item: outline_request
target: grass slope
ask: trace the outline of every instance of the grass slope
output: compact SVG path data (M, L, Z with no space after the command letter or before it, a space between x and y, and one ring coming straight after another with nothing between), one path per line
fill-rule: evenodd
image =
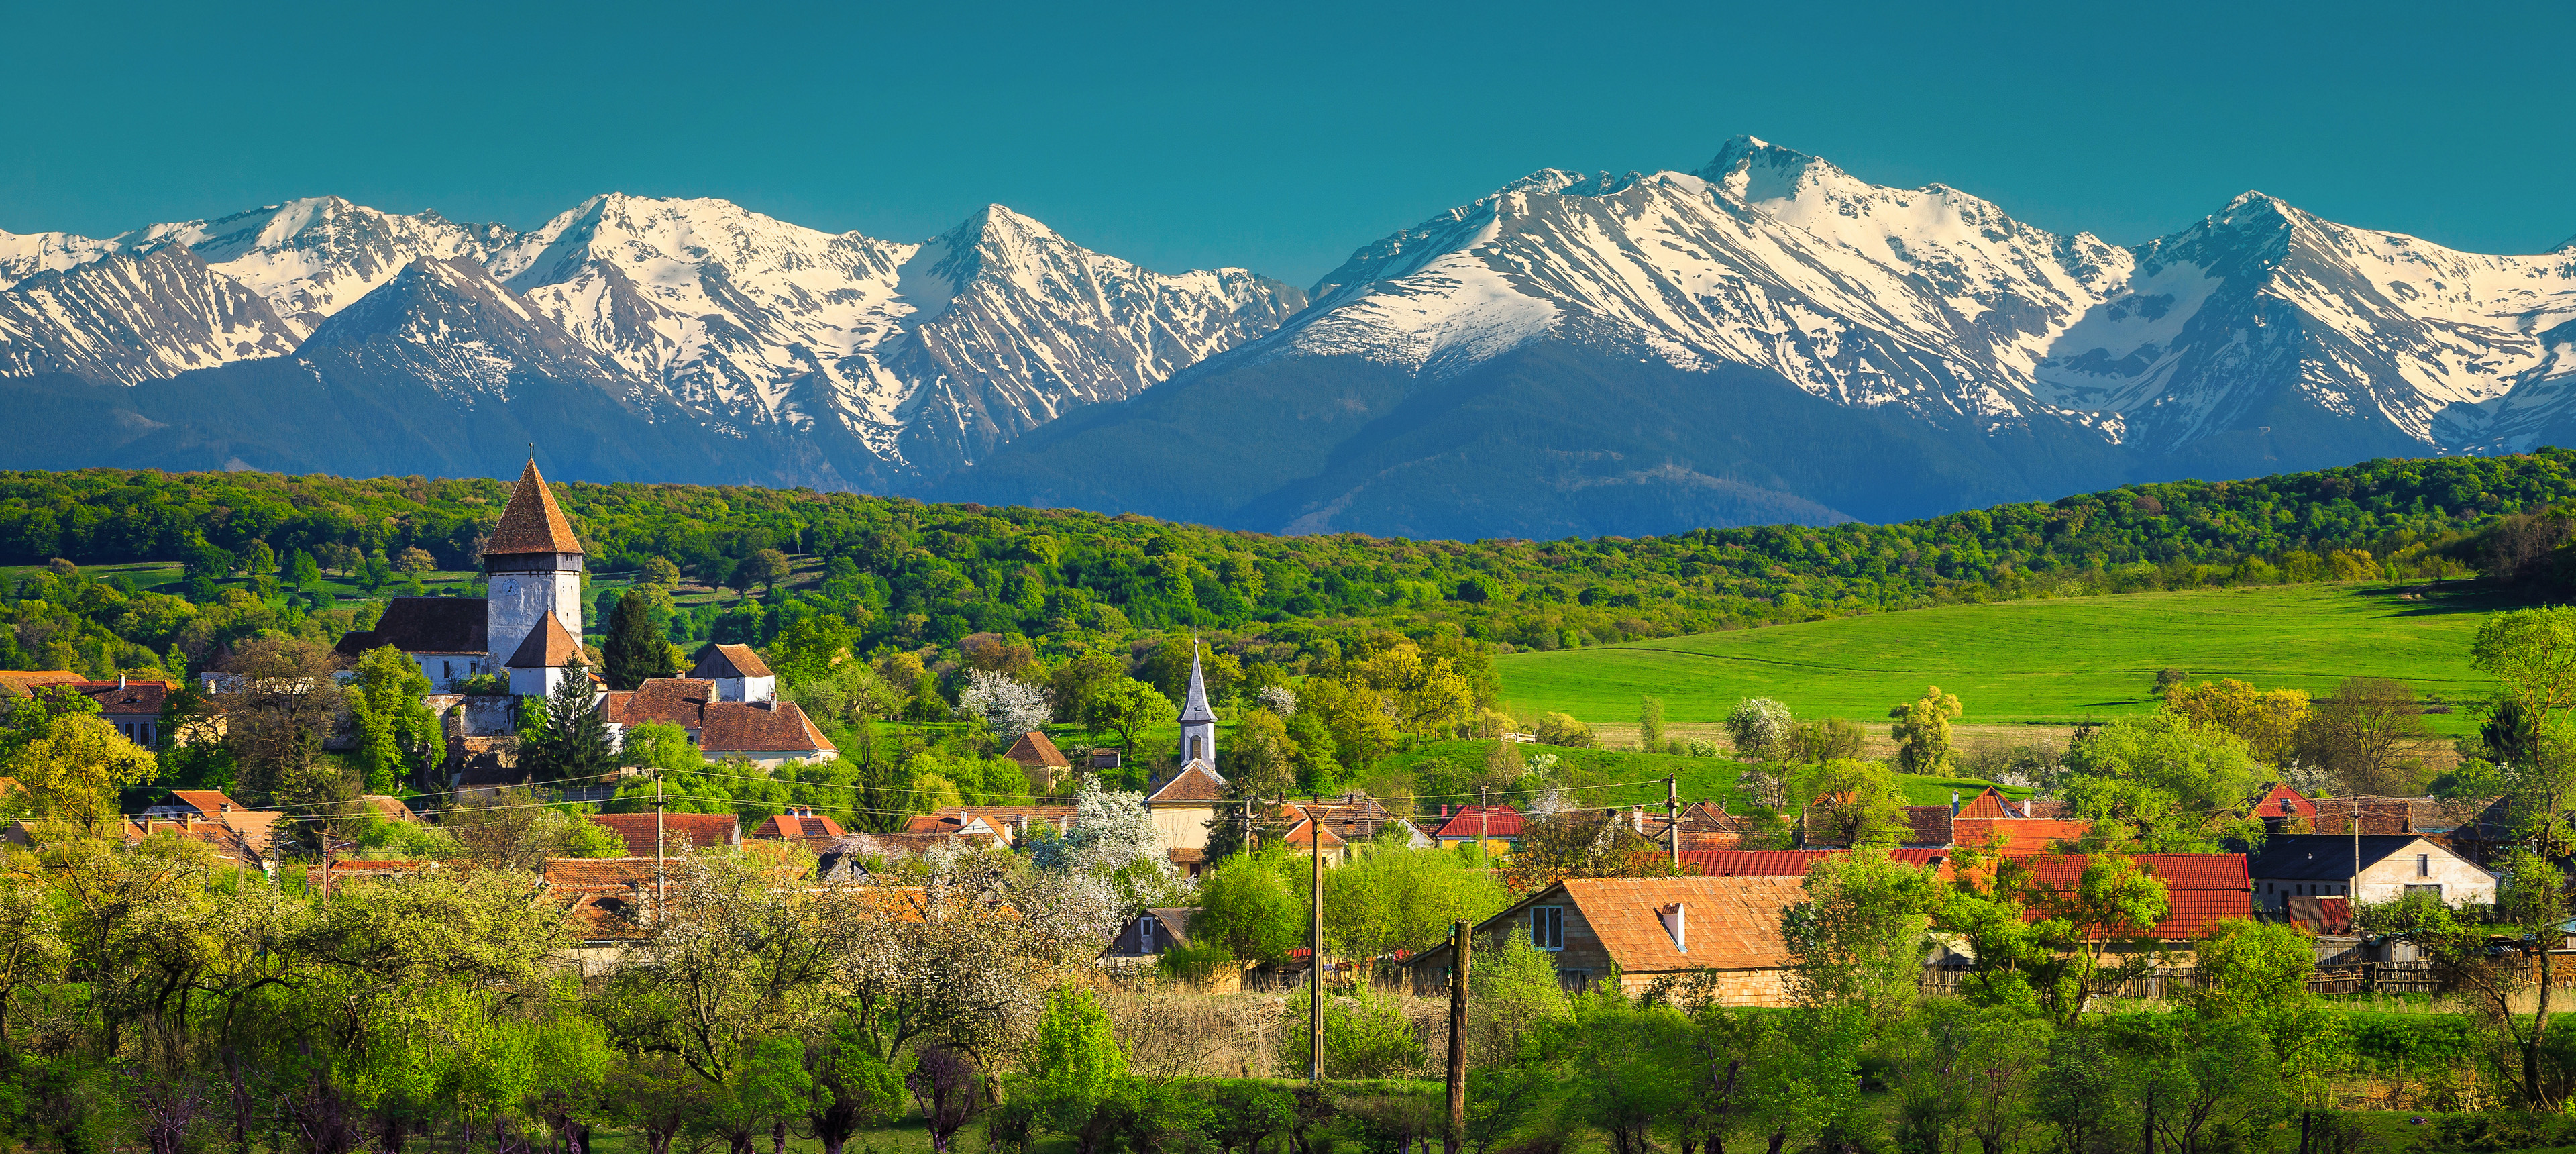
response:
M1961 698L1968 722L2063 723L2147 710L2156 670L2179 666L2197 680L2226 677L2323 694L2348 675L2387 676L2456 704L2482 696L2489 683L2468 666L2468 641L2486 612L2504 607L2470 594L2411 598L2392 586L2322 584L1961 605L1562 651L1508 655L1497 659L1506 703L1517 711L1561 711L1593 723L1634 721L1640 695L1659 695L1674 723L1717 722L1745 696L1774 696L1800 715L1872 720L1934 683ZM2465 710L2424 718L2437 734L2465 733L2474 722Z

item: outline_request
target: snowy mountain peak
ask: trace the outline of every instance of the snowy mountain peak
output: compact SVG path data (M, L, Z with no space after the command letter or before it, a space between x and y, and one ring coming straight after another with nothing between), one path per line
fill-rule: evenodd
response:
M1738 136L1726 142L1715 157L1695 174L1742 203L1752 204L1797 199L1802 190L1840 178L1849 180L1845 173L1819 158L1749 136Z

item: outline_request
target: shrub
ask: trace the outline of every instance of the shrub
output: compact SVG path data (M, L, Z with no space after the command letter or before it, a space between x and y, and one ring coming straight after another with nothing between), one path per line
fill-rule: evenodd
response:
M1324 1009L1324 1073L1331 1078L1382 1078L1419 1070L1428 1065L1428 1051L1405 1016L1398 998L1363 984L1346 996L1327 996ZM1281 1071L1305 1071L1309 1063L1310 1030L1307 997L1291 995L1288 1014L1281 1019L1277 1058Z
M1588 726L1567 714L1550 712L1542 716L1533 728L1533 735L1540 744L1569 748L1589 748L1596 745L1595 736Z

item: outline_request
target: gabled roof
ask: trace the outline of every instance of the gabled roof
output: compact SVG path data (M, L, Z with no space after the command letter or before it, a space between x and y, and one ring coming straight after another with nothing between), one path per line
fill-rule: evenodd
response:
M1995 787L1991 786L1964 802L1955 816L1964 819L2021 819L2030 816L2023 808Z
M1550 888L1579 909L1606 953L1626 973L1654 973L1698 969L1755 969L1788 966L1794 960L1779 931L1782 910L1809 900L1798 877L1717 877L1567 879ZM1688 951L1677 948L1658 911L1677 903L1684 907L1684 936ZM1527 904L1546 904L1546 891Z
M1906 844L1920 846L1946 846L1952 843L1953 831L1952 812L1947 804L1922 806L1906 806L1906 815L1911 831L1906 838Z
M229 812L245 812L247 808L229 798L226 794L219 790L172 790L172 797L177 803L189 806L206 816L213 816Z
M580 644L552 613L542 614L540 620L505 664L512 669L564 668L587 665Z
M483 598L393 597L373 630L348 632L335 647L334 653L353 658L367 651L389 645L406 654L481 655L487 651L488 600Z
M684 847L701 848L727 848L739 846L741 840L739 818L731 813L709 814L667 812L662 815L666 852L677 853ZM587 820L616 834L625 842L629 856L649 859L653 854L656 813L587 814Z
M112 716L158 715L172 686L166 681L128 680L121 684L117 681L85 681L74 683L76 689L97 702L103 715Z
M775 676L772 671L751 647L735 644L717 644L709 647L690 670L688 677L704 679Z
M2169 916L2150 932L2155 937L2172 941L2201 937L2217 920L2252 918L2252 884L2244 854L2139 854L2129 860L2168 887ZM2063 890L2077 885L2090 860L2084 854L2051 854L2020 858L2036 882ZM2034 910L2026 916L2036 921L2040 914Z
M1181 723L1207 722L1212 723L1216 720L1208 704L1198 647L1194 640L1193 649L1193 664L1184 705L1176 720Z
M768 817L746 836L756 839L783 839L821 837L843 837L847 832L830 816L792 812Z
M1021 735L1005 754L1005 758L1030 768L1069 768L1069 761L1044 732L1030 731Z
M1147 806L1172 806L1210 803L1224 800L1227 790L1227 782L1204 759L1193 759L1169 780L1144 801Z
M1327 828L1319 830L1316 822L1309 818L1300 821L1283 836L1283 844L1294 846L1311 846L1320 832L1323 847L1328 849L1348 844L1345 840Z
M713 699L715 687L713 681L683 678L654 678L645 680L631 694L610 694L608 721L618 724L666 723L693 730L701 726L703 707Z
M387 795L368 794L360 796L359 800L373 810L378 816L391 821L418 823L421 819L419 815L400 799Z
M496 555L550 553L583 554L582 547L533 460L529 461L483 551L485 556Z
M1523 815L1509 804L1486 806L1463 806L1443 818L1433 837L1450 839L1473 838L1481 835L1490 838L1516 838L1523 832L1525 821Z
M2261 852L2253 856L2247 865L2252 877L2299 881L2343 881L2355 874L2354 839L2350 834L2278 834L2266 838ZM2360 869L2366 869L2399 854L2413 852L2435 852L2454 857L2448 849L2417 834L2365 834L2358 838L2360 849ZM2414 849L2420 843L2431 849Z
M1190 943L1187 934L1188 927L1197 910L1193 908L1171 907L1151 907L1143 911L1138 917L1129 919L1131 924L1142 917L1150 915L1156 918L1161 927L1162 933L1178 944L1186 946Z
M836 746L824 737L795 703L782 701L773 703L713 702L703 707L699 749L710 755L764 752L804 753L837 752Z

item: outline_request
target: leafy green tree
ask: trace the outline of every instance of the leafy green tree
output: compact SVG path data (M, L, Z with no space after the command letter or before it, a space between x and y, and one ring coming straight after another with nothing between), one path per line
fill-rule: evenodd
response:
M775 597L778 582L788 580L793 567L785 553L776 549L761 549L742 561L731 576L736 587L746 589L755 584L763 586L768 594Z
M847 661L858 634L836 613L799 619L782 631L768 650L774 669L791 682L800 684L823 680L840 664Z
M835 1021L830 1030L805 1045L810 1094L804 1116L808 1130L821 1144L825 1154L842 1154L850 1137L862 1129L886 1123L902 1114L904 1089L902 1077L861 1038L854 1023L844 1018Z
M616 767L617 755L610 745L606 721L589 679L577 668L561 680L539 708L533 699L526 700L520 733L522 762L540 782L552 783L598 779Z
M1662 752L1666 744L1664 710L1664 703L1660 697L1646 695L1640 699L1640 748L1647 752Z
M1954 756L1949 723L1963 714L1961 704L1955 695L1942 693L1935 685L1916 701L1890 709L1891 735L1898 745L1897 762L1902 771L1913 774L1937 776L1949 773Z
M438 716L422 701L433 687L411 658L390 645L361 654L346 696L356 740L355 759L369 789L379 793L390 792L399 773L429 770L445 758L445 744Z
M1781 933L1796 959L1791 985L1805 1005L1847 1007L1861 1012L1874 1029L1884 1030L1913 1007L1937 892L1929 871L1898 862L1879 849L1864 846L1847 855L1825 858L1810 870L1803 884L1807 900L1781 912Z
M1128 1079L1125 1057L1116 1042L1105 1010L1088 990L1061 986L1048 995L1043 1015L1038 1022L1027 1090L1040 1124L1071 1139L1078 1154L1098 1154L1118 1126L1117 1100Z
M1868 845L1887 846L1902 844L1913 832L1906 814L1901 786L1885 765L1871 761L1834 760L1817 767L1801 781L1802 792L1812 791L1816 801L1806 812L1809 836L1814 844L1847 847Z
M2197 723L2180 712L2163 712L2121 717L2067 750L2067 796L2078 814L2096 823L2085 844L2116 847L2131 840L2147 852L2217 852L2226 840L2257 840L2261 830L2238 812L2263 784L2267 774L2241 740L2226 730Z
M1191 919L1190 935L1195 942L1222 945L1233 957L1241 960L1277 964L1287 961L1291 950L1304 944L1307 897L1289 884L1281 856L1271 853L1260 855L1235 855L1221 860L1199 880L1198 910Z
M1737 757L1748 760L1775 760L1780 758L1791 735L1792 717L1788 707L1773 699L1757 697L1742 700L1727 717L1725 725Z
M1096 688L1081 723L1092 732L1114 735L1130 757L1134 757L1136 736L1149 727L1169 721L1173 715L1170 700L1152 686L1132 678L1122 678Z
M2481 623L2471 645L2471 664L2500 683L2499 697L2545 723L2551 714L2576 704L2576 606L2559 605L2494 614Z
M609 635L604 651L604 674L612 690L634 690L647 679L675 677L679 673L670 647L653 623L645 597L631 587L619 597L609 616Z
M1444 942L1454 921L1474 923L1500 911L1510 900L1500 880L1490 871L1473 869L1459 855L1434 848L1412 849L1384 845L1375 847L1350 864L1325 872L1324 907L1327 948L1338 956L1372 958L1403 949L1420 951Z

